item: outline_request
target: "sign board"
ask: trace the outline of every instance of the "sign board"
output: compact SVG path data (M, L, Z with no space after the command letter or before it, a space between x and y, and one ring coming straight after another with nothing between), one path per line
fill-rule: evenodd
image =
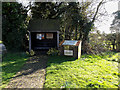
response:
M37 34L37 39L41 40L44 39L44 34Z
M76 45L78 41L76 40L65 40L63 44L61 45Z
M60 44L60 55L71 56L78 59L81 57L81 42L83 41L79 40L63 40Z
M46 33L46 38L49 39L53 39L53 33Z
M73 50L64 50L64 55L71 56L73 56Z

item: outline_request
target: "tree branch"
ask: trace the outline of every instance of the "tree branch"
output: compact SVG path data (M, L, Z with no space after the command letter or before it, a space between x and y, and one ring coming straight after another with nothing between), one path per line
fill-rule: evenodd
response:
M98 12L100 7L104 0L103 0L98 4L97 9L93 18L91 22L93 23L94 22Z

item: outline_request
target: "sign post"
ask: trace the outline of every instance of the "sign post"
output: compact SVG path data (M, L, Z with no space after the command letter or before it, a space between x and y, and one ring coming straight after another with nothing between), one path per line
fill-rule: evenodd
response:
M70 56L74 57L78 59L81 57L81 42L83 41L75 40L64 40L66 41L62 41L60 44L60 50L61 54L60 52L61 55Z

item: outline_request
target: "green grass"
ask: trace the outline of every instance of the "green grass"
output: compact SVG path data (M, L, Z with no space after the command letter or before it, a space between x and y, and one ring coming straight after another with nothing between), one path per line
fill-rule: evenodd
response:
M2 86L0 86L1 88L5 88L12 77L14 77L14 76L22 67L25 63L28 58L28 56L24 53L7 53L7 54L3 56L2 63Z
M103 53L103 55L82 55L82 57L79 61L78 58L76 61L75 59L71 57L59 56L53 56L49 57L48 63L47 66L46 78L44 87L47 88L62 88L60 87L67 88L118 88L118 78L120 75L120 73L118 73L118 57L120 60L120 53Z
M3 41L0 41L0 45L2 42Z

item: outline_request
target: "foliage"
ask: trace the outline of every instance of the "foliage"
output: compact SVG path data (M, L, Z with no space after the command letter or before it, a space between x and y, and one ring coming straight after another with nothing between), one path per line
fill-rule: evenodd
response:
M58 11L57 10L59 9L57 9L59 6L59 4L57 4L50 2L34 2L34 4L31 8L32 18L36 18L39 19L37 18L46 19L50 19L57 18L55 17Z
M91 48L90 52L91 50L93 54L96 54L104 52L109 51L109 45L107 44L108 42L106 34L102 33L104 34L100 34L99 30L97 30L96 33L91 32L89 35L89 43Z
M2 86L0 86L0 87L5 88L8 83L10 80L11 79L13 78L16 73L20 70L25 63L28 58L28 57L25 53L21 52L17 53L12 53L10 52L8 53L3 57L2 62Z
M117 37L116 39L117 35L115 33L105 34L104 32L102 33L101 34L99 30L94 30L94 32L90 32L89 35L89 43L86 45L84 45L86 46L84 47L89 46L89 49L88 47L84 49L88 49L83 51L86 51L87 53L88 54L92 54L90 53L95 54L96 54L108 51L117 51ZM90 52L87 52L88 50Z
M49 49L50 50L46 53L49 55L54 56L59 55L59 51L57 49L53 48Z
M84 51L86 47L84 47L85 46L84 44L88 39L88 37L89 33L94 26L94 24L93 24L96 18L97 14L99 10L99 8L103 3L104 0L101 0L98 4L96 12L89 7L93 7L92 6L93 1L89 2L35 2L34 5L32 5L31 9L32 15L33 20L35 18L39 19L37 18L44 19L59 19L60 23L60 41L67 39L72 40L82 40L83 42L83 44L82 45L84 49L83 49Z
M115 16L112 23L110 28L112 33L115 34L115 40L113 41L116 41L116 51L120 51L120 31L119 26L120 28L120 22L119 24L120 20L120 11L119 10L113 13ZM114 43L113 42L113 44L114 44Z
M32 18L49 19L59 19L60 23L61 21L60 39L68 39L83 40L83 44L84 42L84 41L88 40L88 35L91 30L94 26L94 22L99 8L101 5L103 1L103 0L100 1L98 5L95 13L91 12L93 10L89 10L88 7L92 7L91 6L93 2L56 2L35 2L34 5L29 5L29 6L31 10ZM17 50L22 48L25 44L24 40L26 40L25 38L26 30L26 24L27 10L23 8L21 4L15 3L3 3L3 39L5 46L6 44L7 49L13 49L13 47ZM87 48L86 47L82 47L85 48ZM28 17L27 19L29 19ZM19 45L18 43L19 41ZM84 46L84 44L82 45ZM11 15L12 14L14 15Z
M120 73L118 73L118 62L115 61L109 58L118 58L119 54L118 56L119 53L107 52L106 53L102 53L102 55L82 55L82 58L80 59L75 60L75 59L71 57L59 56L54 56L49 57L49 59L47 65L46 79L44 87L47 88L118 88L118 78Z
M111 50L115 51L116 49L117 44L116 43L116 34L114 33L109 33L111 34L107 34L106 37L106 43L107 45L110 49Z
M55 2L57 3L51 2L35 2L33 6L31 8L32 16L33 20L35 18L39 19L37 18L44 19L59 19L61 22L60 39L82 39L88 36L89 32L93 26L93 23L95 19L96 15L98 11L99 7L96 8L98 8L95 14L94 19L94 20L91 20L93 17L89 14L93 14L93 12L89 12L88 6L89 8L93 2L92 1L90 2ZM103 0L102 0L99 5L100 6ZM88 12L90 13L87 13Z
M2 27L3 25L2 30L3 34L1 35L3 35L2 39L3 37L3 42L8 50L19 50L23 49L23 48L25 44L27 29L26 31L27 27L27 21L26 23L27 14L27 10L22 6L23 5L16 2L3 2L2 5Z
M35 51L31 50L30 52L30 56L34 56L35 55Z

